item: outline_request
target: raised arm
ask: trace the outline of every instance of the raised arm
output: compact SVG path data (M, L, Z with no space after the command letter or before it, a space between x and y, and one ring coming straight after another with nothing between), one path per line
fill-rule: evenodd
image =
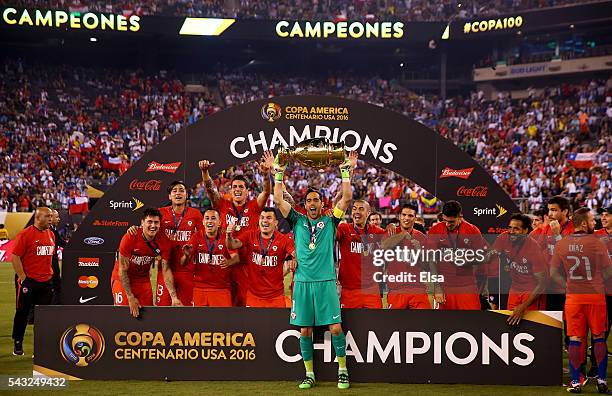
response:
M272 169L271 165L266 160L266 156L272 157L273 156L271 151L265 151L261 161L259 164L259 168L264 178L263 191L258 195L257 199L258 207L263 208L266 204L271 192L270 172Z
M243 244L240 240L233 238L233 233L235 228L235 224L228 224L226 230L226 244L228 249L232 250L236 250L240 249L243 245Z
M349 157L342 165L341 163L340 168L342 179L342 196L338 202L337 201L336 207L344 213L348 208L352 199L351 173L355 169L357 161L358 156L356 151L352 151L349 153Z
M273 158L271 153L267 152L269 153L264 154L264 160L268 165L272 164L272 166L275 172L274 179L275 179L274 192L274 202L277 207L283 216L287 217L291 211L292 207L284 198L285 187L284 184L284 172L286 168L287 164L286 162L282 164L281 163L279 155L277 154L276 158Z
M207 160L201 160L198 164L201 170L202 174L202 182L204 183L208 197L210 200L213 207L217 207L219 200L220 202L221 197L218 191L214 182L210 176L209 172L209 168L215 164L214 162L210 162Z

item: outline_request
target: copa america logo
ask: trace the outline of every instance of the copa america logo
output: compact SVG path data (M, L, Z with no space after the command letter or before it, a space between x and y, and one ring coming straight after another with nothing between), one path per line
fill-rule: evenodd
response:
M105 342L101 332L94 327L87 324L78 324L67 329L63 334L60 341L60 350L63 358L67 361L73 363L79 367L85 367L99 360L103 354L105 349Z
M273 122L277 120L281 117L281 108L278 104L272 102L265 104L261 109L261 117L269 122Z

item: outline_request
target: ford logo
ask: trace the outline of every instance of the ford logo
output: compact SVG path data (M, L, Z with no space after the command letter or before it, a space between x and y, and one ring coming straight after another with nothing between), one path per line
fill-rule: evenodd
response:
M99 237L88 237L83 240L85 244L91 245L94 246L103 244L105 242L104 239L103 239Z

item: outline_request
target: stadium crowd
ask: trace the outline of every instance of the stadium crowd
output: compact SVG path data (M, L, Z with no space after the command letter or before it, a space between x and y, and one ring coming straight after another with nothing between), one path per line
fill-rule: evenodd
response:
M313 94L333 95L372 103L399 112L424 124L454 142L482 164L513 198L522 200L524 211L540 210L547 197L563 193L574 199L576 207L604 208L612 203L611 158L612 80L587 80L577 83L565 83L542 90L530 89L524 99L514 99L502 91L494 100L488 100L482 92L473 92L466 96L455 96L444 101L434 96L419 96L409 90L398 80L360 76L317 78L311 76L278 78L259 74L218 74L218 95L213 95L212 90L202 93L187 92L179 77L163 72L150 76L140 71L98 70L74 67L29 65L19 61L5 61L0 71L0 152L4 160L0 164L0 210L25 211L41 204L67 209L76 196L84 195L87 183L111 183L146 151L184 126L223 108L258 99L282 95ZM410 181L381 168L364 164L357 170L355 197L367 196L383 211L398 210L400 196L419 204L421 212L434 211L438 204L435 198ZM328 199L334 196L338 187L337 176L294 167L294 171L306 176L304 182L287 185L291 192L303 196L306 183L320 187ZM254 172L250 178L256 195L263 177L256 171L239 167L226 173L227 180L236 172ZM192 193L198 204L205 203L203 189L199 187ZM580 152L590 159L580 164L569 160Z
M580 3L576 0L499 0L493 1L477 0L465 2L458 0L437 0L433 1L417 0L387 0L383 1L363 0L242 0L238 1L212 0L72 0L53 0L49 1L31 0L1 0L0 5L52 9L57 8L80 12L94 11L120 14L208 17L230 17L244 19L304 19L341 20L358 20L371 21L389 19L408 21L446 21L453 17L464 19L475 17L499 15L519 11Z

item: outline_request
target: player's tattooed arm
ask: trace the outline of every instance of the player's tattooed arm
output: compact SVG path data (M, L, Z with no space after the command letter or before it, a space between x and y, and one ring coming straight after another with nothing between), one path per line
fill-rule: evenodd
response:
M172 306L182 306L182 304L178 298L175 287L174 282L173 275L167 260L163 259L161 261L161 267L164 280L165 283L172 301Z
M215 164L214 162L210 162L207 160L201 160L198 164L201 170L202 174L202 181L205 187L208 197L211 201L212 206L217 207L219 200L220 202L221 197L218 191L214 182L210 176L209 172L209 168Z
M286 190L286 188L284 184L282 185L285 187L283 191L283 199L290 204L292 208L294 208L296 204L295 201L291 195Z
M119 254L119 261L118 274L123 288L128 298L134 297L131 287L129 277L127 272L129 267L129 259L123 255Z

